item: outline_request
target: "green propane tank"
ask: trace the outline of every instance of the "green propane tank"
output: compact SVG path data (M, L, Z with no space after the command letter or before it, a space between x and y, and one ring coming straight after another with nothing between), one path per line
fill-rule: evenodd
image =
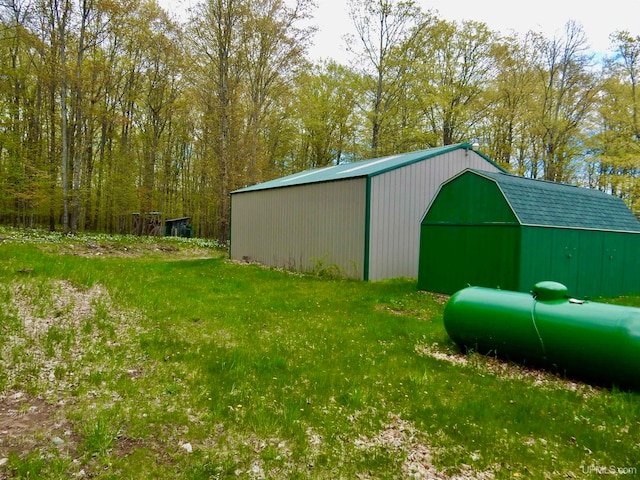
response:
M480 353L493 355L528 365L545 368L567 376L596 382L607 386L615 385L622 388L640 389L640 309L573 299L563 284L546 281L537 283L530 294L477 287L469 287L457 292L449 299L444 312L444 326L451 339L464 349L472 349Z

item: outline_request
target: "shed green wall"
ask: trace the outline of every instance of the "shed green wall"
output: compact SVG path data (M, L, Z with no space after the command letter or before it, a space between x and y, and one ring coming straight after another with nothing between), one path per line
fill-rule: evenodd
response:
M520 291L528 291L532 285L541 280L551 280L565 284L572 295L578 297L615 296L627 294L640 293L640 234L636 233L522 226L522 251L520 267Z
M518 290L519 278L517 267L520 253L520 227L516 225L469 225L423 224L421 237L418 282L418 289L423 290L451 294L469 285L484 286L509 290Z
M518 271L513 268L519 264L520 240L520 228L517 220L495 182L471 173L464 173L452 181L442 186L423 219L421 227L418 289L450 294L468 285L478 285L517 290L519 278Z

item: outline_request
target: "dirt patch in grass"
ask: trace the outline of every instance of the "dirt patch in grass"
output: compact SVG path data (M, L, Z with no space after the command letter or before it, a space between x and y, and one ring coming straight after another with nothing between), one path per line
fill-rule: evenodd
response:
M139 331L138 313L120 308L111 298L106 287L97 283L89 288L79 288L66 281L56 280L43 285L26 282L18 282L6 286L9 301L3 307L10 314L11 322L6 325L6 340L0 349L0 368L3 372L7 390L0 393L0 480L4 480L12 469L24 468L31 461L44 464L54 458L71 470L77 470L83 467L88 471L94 468L90 441L107 444L105 451L115 444L115 435L108 430L104 432L90 422L79 422L76 418L78 409L86 408L83 403L89 402L95 411L106 408L120 400L120 395L98 384L94 390L79 389L92 376L107 376L116 355L120 357L117 364L119 369L134 378L140 378L139 360L126 342ZM136 446L124 443L117 454L125 456Z
M145 256L154 255L162 256L163 260L190 260L216 258L220 257L222 254L220 250L190 246L180 246L171 244L155 243L149 243L130 245L114 242L95 243L93 242L81 242L77 243L68 243L56 246L56 253L63 255L72 255L90 258L97 257L115 257L138 258ZM48 244L46 248L52 249Z
M33 294L29 285L16 285L13 292L14 304L18 310L18 317L22 319L25 331L29 337L37 337L45 335L52 326L67 329L71 328L75 329L79 328L82 321L94 315L95 303L108 297L108 293L104 287L97 284L86 291L82 291L65 281L57 281L52 284L54 294L49 305L46 314L37 311L33 304Z
M34 398L22 392L15 392L5 395L0 395L0 458L4 458L13 453L22 455L41 448L55 447L72 455L76 452L77 435L73 433L70 422L64 417L62 407L58 405L52 405L39 398Z
M133 323L135 316L132 312L124 312L114 305L105 287L97 283L88 289L80 289L66 281L55 281L41 291L37 291L34 285L27 283L17 283L10 287L12 300L7 308L15 312L21 326L8 332L7 340L1 349L0 368L5 369L10 389L23 389L26 381L44 391L61 393L73 389L77 383L77 374L87 372L74 372L73 368L81 367L84 357L107 347L116 347L117 339L124 338L129 324ZM114 329L113 339L105 337L94 321L98 308L109 312L108 320Z
M419 480L439 479L444 480L489 480L494 478L494 474L490 472L480 472L467 465L461 465L456 473L450 474L438 470L433 462L433 453L425 435L418 430L413 423L403 420L399 415L388 412L388 422L380 432L373 438L361 436L354 442L357 448L365 450L380 449L404 456L402 467L403 478L408 478ZM362 474L357 477L363 479L371 478Z

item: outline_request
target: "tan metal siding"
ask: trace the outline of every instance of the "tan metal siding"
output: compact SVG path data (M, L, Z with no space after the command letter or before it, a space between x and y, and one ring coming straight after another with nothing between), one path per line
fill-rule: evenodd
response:
M457 150L376 176L371 179L371 201L369 279L374 280L398 277L418 278L420 221L426 209L442 183L467 168L490 171L499 170L475 152L467 150Z
M231 259L255 261L263 264L308 272L320 266L337 266L343 275L354 278L363 278L366 198L366 179L361 178L352 180L314 184L235 194L232 197L231 241Z

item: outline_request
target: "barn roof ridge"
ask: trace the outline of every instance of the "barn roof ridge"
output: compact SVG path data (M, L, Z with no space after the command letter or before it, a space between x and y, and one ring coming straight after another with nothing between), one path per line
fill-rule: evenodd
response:
M472 146L469 142L455 144L381 157L350 163L346 163L306 170L290 175L236 190L231 194L287 187L291 186L334 181L363 177L372 177L378 175L450 152L461 149L471 150ZM489 158L480 152L475 152L488 162L498 168L503 169Z
M562 227L595 230L608 230L624 232L640 232L640 223L622 199L598 190L568 184L517 176L509 173L480 171L476 169L466 169L458 175L461 175L468 171L492 180L497 184L514 213L522 225L548 227Z

